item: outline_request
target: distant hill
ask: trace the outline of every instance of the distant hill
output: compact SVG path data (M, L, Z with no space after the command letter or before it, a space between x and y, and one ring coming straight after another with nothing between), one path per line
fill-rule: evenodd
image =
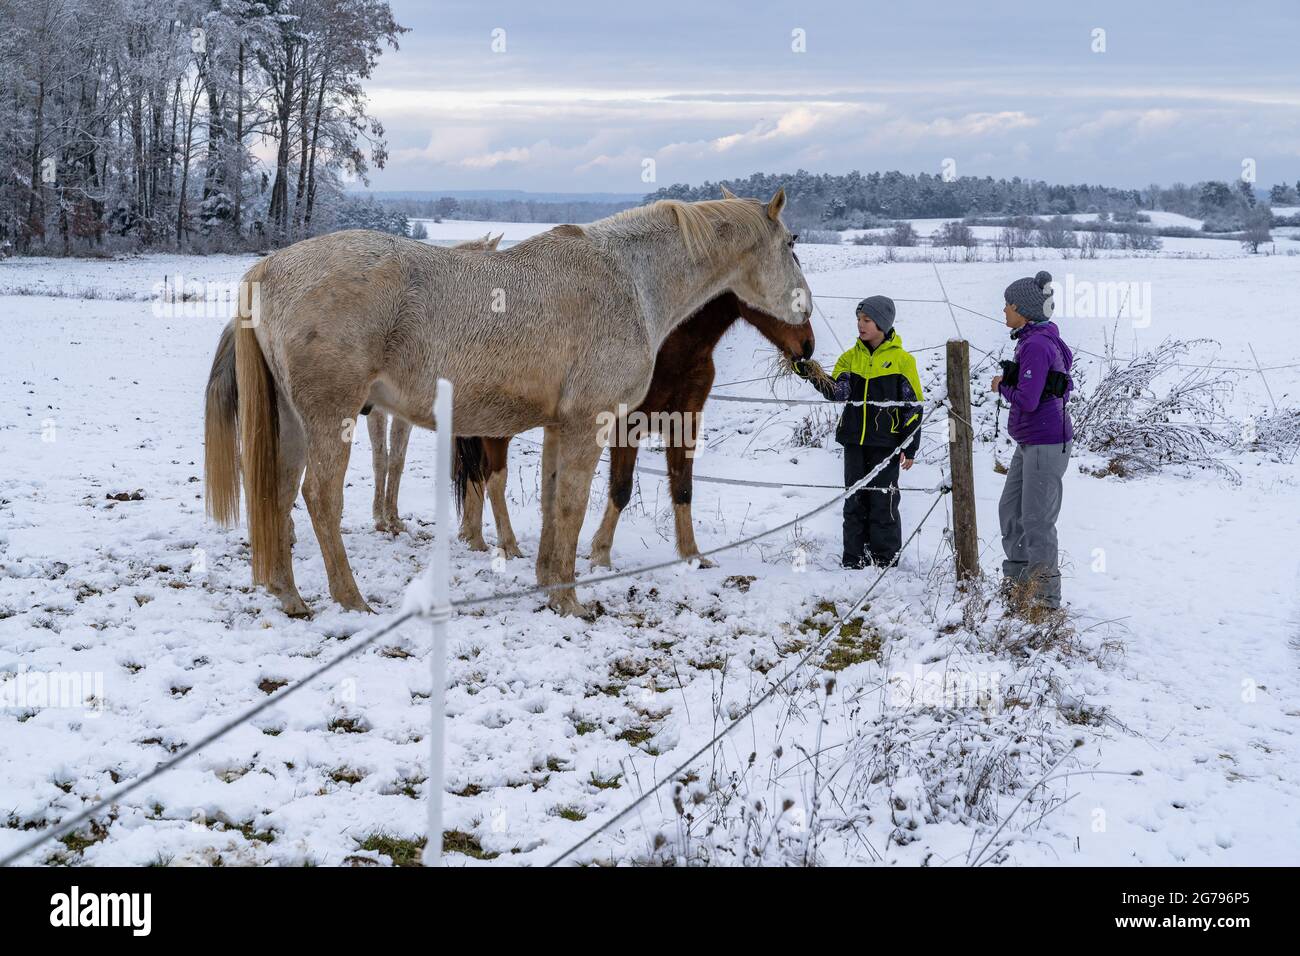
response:
M636 193L582 192L533 192L525 190L504 189L500 190L424 190L359 192L352 195L363 203L375 203L410 218L447 219L511 222L590 222L642 203L642 195Z
M395 191L354 191L357 196L369 196L381 201L390 200L434 200L445 197L461 200L482 200L560 203L588 202L597 203L641 203L644 193L584 192L543 192L514 189L482 189L478 190L417 190Z

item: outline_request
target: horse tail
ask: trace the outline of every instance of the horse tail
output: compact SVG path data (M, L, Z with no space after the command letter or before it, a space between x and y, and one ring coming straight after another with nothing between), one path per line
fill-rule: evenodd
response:
M237 524L240 499L237 424L237 410L238 392L236 378L235 339L236 322L232 321L222 332L212 364L206 392L205 411L205 460L204 465L206 514L225 527Z
M453 458L453 478L455 490L455 500L458 513L462 512L469 484L484 484L488 477L488 463L483 439L479 437L467 437L456 437Z
M277 507L280 459L277 387L251 324L239 320L235 334L235 360L243 478L248 519L250 548L254 582L268 582L280 545L280 516ZM249 276L256 282L257 266Z

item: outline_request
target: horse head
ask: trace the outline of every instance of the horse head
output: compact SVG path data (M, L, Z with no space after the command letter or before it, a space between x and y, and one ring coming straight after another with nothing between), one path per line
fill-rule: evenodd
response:
M780 320L737 299L739 315L758 330L761 334L788 358L794 360L811 358L815 348L815 335L810 321L806 320L798 324Z
M794 250L796 238L781 221L781 213L786 202L784 187L780 188L766 204L758 200L738 198L723 186L722 206L746 211L752 219L755 208L761 212L758 217L764 228L756 230L755 241L742 255L729 285L742 303L778 321L805 330L809 344L813 340L809 322L812 312L812 294Z

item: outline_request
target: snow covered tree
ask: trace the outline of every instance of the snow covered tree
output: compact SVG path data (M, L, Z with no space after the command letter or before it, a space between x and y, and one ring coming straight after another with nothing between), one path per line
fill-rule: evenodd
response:
M317 231L312 219L321 201L335 202L343 176L361 178L387 160L382 126L367 114L360 84L403 30L382 0L0 0L0 243L11 242L19 252L70 253L88 245L202 247L290 241ZM271 170L261 168L267 145L275 159Z

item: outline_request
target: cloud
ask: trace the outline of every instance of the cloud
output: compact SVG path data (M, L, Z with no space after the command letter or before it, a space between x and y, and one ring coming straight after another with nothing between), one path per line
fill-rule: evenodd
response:
M1058 150L1069 150L1095 145L1100 139L1112 143L1119 142L1129 146L1133 138L1144 138L1169 131L1184 122L1188 114L1180 110L1161 108L1142 110L1106 110L1095 118L1061 130L1055 138Z
M532 150L526 147L512 147L506 149L493 151L488 153L465 157L459 160L459 165L472 169L482 169L491 168L506 163L525 163L529 161L533 154Z
M890 135L913 140L932 138L948 139L987 136L1037 126L1040 121L1022 111L1001 111L997 112L974 112L955 117L941 116L926 122L920 122L904 118L893 120L886 126Z
M495 130L486 126L464 126L452 124L438 125L431 132L426 146L399 148L391 151L391 161L401 164L409 162L430 163L455 163L469 155L485 152L490 149Z

